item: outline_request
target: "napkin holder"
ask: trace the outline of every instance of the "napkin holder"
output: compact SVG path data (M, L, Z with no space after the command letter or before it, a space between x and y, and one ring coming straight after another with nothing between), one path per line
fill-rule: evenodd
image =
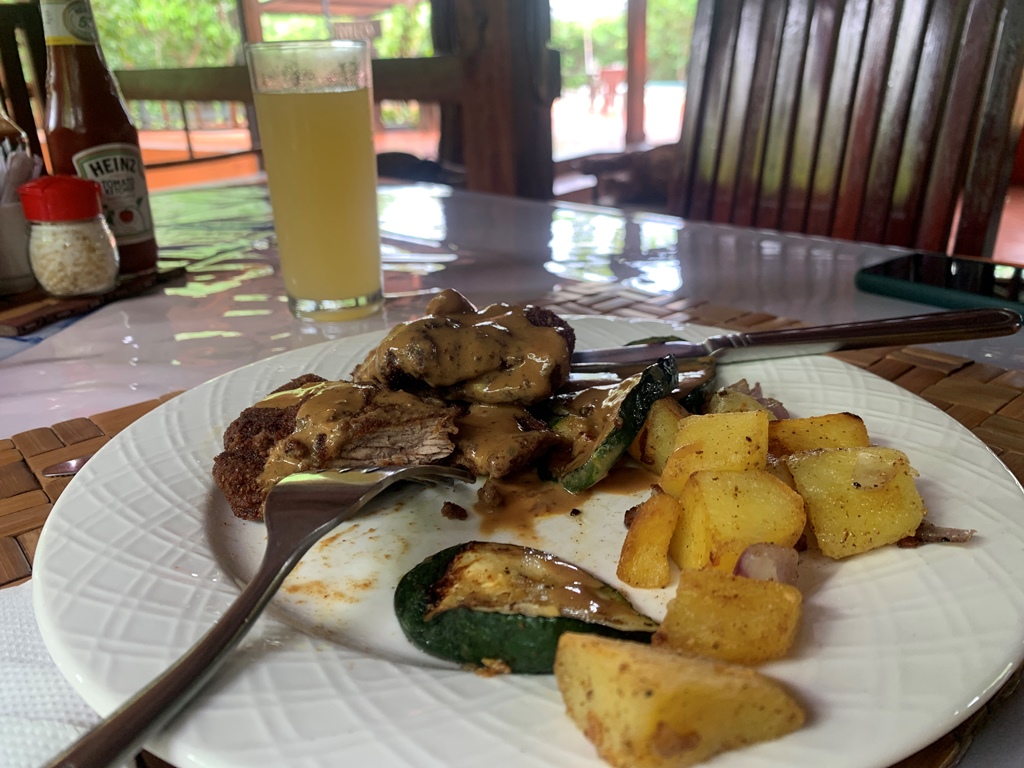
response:
M28 250L28 229L20 202L0 205L0 297L26 292L36 286L36 281L31 269Z

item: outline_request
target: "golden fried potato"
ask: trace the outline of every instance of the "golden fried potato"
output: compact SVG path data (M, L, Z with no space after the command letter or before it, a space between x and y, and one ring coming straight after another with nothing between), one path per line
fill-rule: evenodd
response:
M676 436L675 449L669 457L659 483L665 491L678 498L691 474L699 470L732 470L765 469L767 457L769 414L765 411L738 412L694 415L686 418L680 423Z
M669 396L655 401L649 412L642 428L628 449L629 455L656 474L661 475L669 456L675 449L676 434L679 423L689 415L688 411L677 401Z
M741 664L753 665L784 656L792 645L798 631L802 610L802 595L796 587L772 581L761 581L711 570L683 570L675 597L669 602L666 615L651 642L655 645L664 645L685 653Z
M687 657L670 650L593 635L567 633L560 637L553 671L570 717L596 748L601 757L617 768L684 768L701 762L721 752L786 735L802 726L806 716L800 704L778 683L748 667L705 659Z
M866 427L860 417L850 413L836 413L819 416L785 419L771 422L768 427L769 442L768 451L770 456L781 458L794 453L822 448L853 447L866 447L870 444Z
M838 559L890 544L915 533L927 510L913 480L917 475L904 453L896 449L880 447L823 449L790 455L785 460L793 476L798 490L805 501L808 519L818 545L823 554Z
M670 582L670 570L668 550L680 513L680 506L677 500L655 485L649 498L639 506L624 539L617 568L617 577L633 587L647 588L665 587Z
M680 497L681 513L669 547L670 557L682 568L713 568L731 573L740 555L751 544L764 542L793 547L804 531L806 520L803 500L799 494L772 474L764 470L724 471L702 470L692 474Z

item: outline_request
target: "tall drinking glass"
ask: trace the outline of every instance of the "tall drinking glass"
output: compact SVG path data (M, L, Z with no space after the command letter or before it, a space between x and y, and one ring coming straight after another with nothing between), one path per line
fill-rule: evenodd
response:
M246 50L282 268L290 309L300 319L319 321L350 320L370 315L382 306L381 264L376 191L376 165L371 122L372 88L369 52L365 42L333 40L329 41L250 44Z

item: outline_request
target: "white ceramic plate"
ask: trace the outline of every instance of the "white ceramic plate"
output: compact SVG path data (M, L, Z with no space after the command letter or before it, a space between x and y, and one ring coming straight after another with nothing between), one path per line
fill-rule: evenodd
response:
M792 656L763 670L788 684L811 713L806 727L792 736L721 756L713 765L776 768L797 765L865 768L890 765L947 732L988 700L1021 660L1024 635L1024 492L1003 465L972 434L931 405L888 382L829 358L809 357L728 366L721 378L758 380L797 417L845 410L862 415L875 442L903 448L921 474L919 486L936 524L977 528L978 536L967 546L888 547L838 564L806 558L801 567L806 611ZM306 557L274 602L275 616L264 617L215 682L151 749L180 768L193 765L241 768L292 766L462 767L601 766L592 748L569 722L551 676L507 676L487 679L449 668L409 648L391 615L390 594L401 573L442 546L481 535L475 517L463 522L442 519L438 491L420 491L364 521L343 527ZM374 334L302 349L242 368L183 394L134 423L93 458L56 503L39 543L34 575L35 608L46 643L61 670L90 704L105 715L185 651L220 615L238 591L236 579L251 572L264 541L262 525L233 519L209 477L225 426L246 406L297 374L312 371L331 378L344 378L380 337ZM586 505L581 516L545 520L524 540L582 564L613 584L624 511L633 500L607 495ZM592 318L575 320L581 347L610 345L667 331L664 324ZM670 591L628 592L641 607L657 614ZM699 339L703 330L682 326L681 335ZM473 488L457 492L468 501Z

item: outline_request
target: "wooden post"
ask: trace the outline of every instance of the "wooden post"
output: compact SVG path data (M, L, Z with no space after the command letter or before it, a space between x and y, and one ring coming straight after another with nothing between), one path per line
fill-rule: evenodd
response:
M241 37L243 45L252 42L263 42L261 15L257 0L236 0L236 6L239 19ZM251 147L254 150L261 150L261 143L254 103L246 101L244 105ZM263 169L263 156L259 153L257 160L259 168ZM241 63L245 64L244 58Z
M242 42L263 42L261 19L261 13L258 0L236 0L236 5L239 18Z
M462 62L463 90L460 99L460 145L446 145L442 138L442 160L460 156L466 172L466 189L540 199L552 197L553 173L551 123L551 104L560 87L557 53L546 47L550 36L550 12L548 0L433 0L435 51L457 54ZM443 119L443 130L451 128L451 110Z
M645 138L644 121L645 117L644 94L647 75L646 22L646 0L627 0L627 90L625 104L625 143L627 148L644 142Z

